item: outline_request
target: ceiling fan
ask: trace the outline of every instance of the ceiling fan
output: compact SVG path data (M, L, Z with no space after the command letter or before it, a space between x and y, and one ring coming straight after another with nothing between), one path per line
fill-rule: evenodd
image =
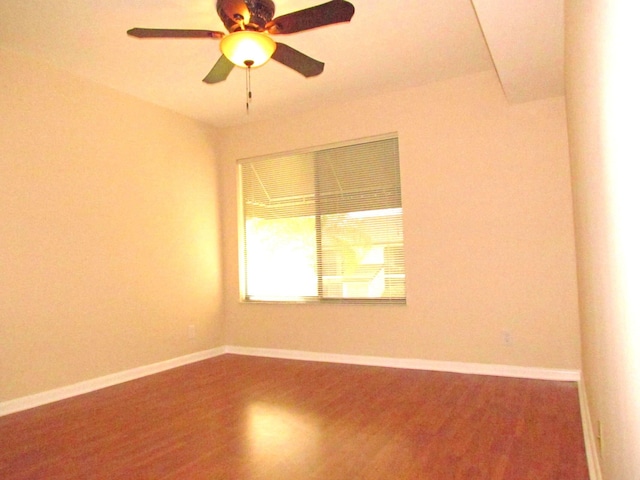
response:
M129 35L140 38L204 38L221 39L220 48L223 54L203 80L204 83L214 84L225 80L235 66L250 68L259 66L271 58L307 77L318 75L324 70L324 63L314 59L285 44L273 41L271 35L289 34L337 23L350 21L355 11L353 4L343 0L332 0L326 3L274 18L275 6L272 0L217 0L216 7L219 16L229 33L207 30L144 28L134 28L127 31Z

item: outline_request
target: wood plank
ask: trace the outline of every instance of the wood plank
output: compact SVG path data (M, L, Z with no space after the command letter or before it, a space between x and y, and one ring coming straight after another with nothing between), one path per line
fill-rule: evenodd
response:
M62 401L0 418L0 478L7 480L44 479L103 479L107 478L276 480L281 479L493 479L543 479L588 480L576 384L570 383L239 356L225 355Z

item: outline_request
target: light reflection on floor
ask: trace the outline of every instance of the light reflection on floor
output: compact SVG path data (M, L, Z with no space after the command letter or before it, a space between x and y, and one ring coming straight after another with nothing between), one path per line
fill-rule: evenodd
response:
M275 467L286 468L313 464L318 455L320 436L320 431L317 419L310 416L295 412L288 408L263 402L254 402L247 409L248 420L247 425L250 456L253 462L260 464L262 468L270 469Z

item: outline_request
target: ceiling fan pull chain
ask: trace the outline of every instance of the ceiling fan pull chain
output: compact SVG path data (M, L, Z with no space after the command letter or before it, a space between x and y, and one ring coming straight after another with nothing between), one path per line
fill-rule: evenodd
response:
M251 102L252 98L251 83L251 66L253 62L249 60L245 62L246 66L247 66L246 71L246 109L247 115L249 112L249 106Z

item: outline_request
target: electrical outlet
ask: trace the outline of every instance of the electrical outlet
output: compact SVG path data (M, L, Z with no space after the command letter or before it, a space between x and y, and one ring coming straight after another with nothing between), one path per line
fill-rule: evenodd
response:
M193 325L189 325L188 330L188 338L190 339L194 339L196 336L196 332L195 325L191 324Z
M507 346L511 346L513 341L511 332L506 330L504 331L502 331L502 341L503 345Z

